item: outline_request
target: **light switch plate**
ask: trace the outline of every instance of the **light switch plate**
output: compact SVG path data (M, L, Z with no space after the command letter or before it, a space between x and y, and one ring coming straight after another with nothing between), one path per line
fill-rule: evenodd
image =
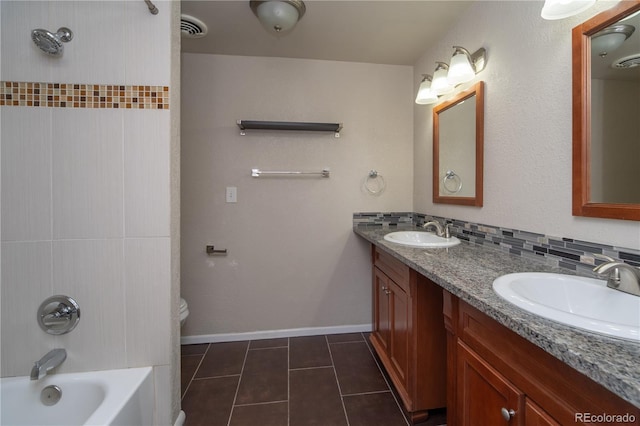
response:
M237 187L226 187L226 202L229 203L236 203L237 201Z

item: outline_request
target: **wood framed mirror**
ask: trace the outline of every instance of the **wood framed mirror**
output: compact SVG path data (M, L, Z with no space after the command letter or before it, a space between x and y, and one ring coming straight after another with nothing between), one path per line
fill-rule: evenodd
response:
M633 63L633 56L640 57L640 0L626 0L575 27L572 32L573 126L573 170L572 211L574 216L582 216L640 221L640 66L622 67L613 64L626 59L628 65ZM635 27L635 31L614 50L605 51L599 47L601 40L592 42L602 34L622 25Z
M433 109L433 202L481 207L483 203L483 147L484 125L484 84L481 80L469 89L458 94L452 99L437 105Z

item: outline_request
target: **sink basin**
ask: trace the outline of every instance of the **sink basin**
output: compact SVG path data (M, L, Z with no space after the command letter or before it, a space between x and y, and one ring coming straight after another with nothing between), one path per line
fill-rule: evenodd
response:
M493 289L499 296L525 310L548 319L581 329L614 337L640 342L640 297L606 287L606 281L583 277L549 273L515 273L498 277L493 283Z
M448 238L440 237L431 232L413 231L400 231L387 234L384 236L384 240L394 243L412 247L437 248L451 247L460 244L460 240L455 237Z

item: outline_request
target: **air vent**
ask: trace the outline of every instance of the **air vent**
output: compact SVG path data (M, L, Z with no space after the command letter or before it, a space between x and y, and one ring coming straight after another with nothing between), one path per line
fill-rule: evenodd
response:
M611 67L617 69L627 69L636 67L640 67L640 53L621 58L612 63Z
M190 38L199 38L204 37L207 33L207 26L203 22L198 19L188 15L183 14L181 17L181 33L183 37Z

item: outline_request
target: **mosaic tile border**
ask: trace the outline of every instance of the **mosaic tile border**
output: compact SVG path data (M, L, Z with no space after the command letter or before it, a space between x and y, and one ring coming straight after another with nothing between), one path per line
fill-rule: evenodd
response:
M23 82L0 81L0 106L50 107L55 108L97 108L149 109L162 110L169 109L169 86L123 85L111 85L59 83Z
M463 240L476 244L490 246L515 255L546 261L563 268L589 275L593 275L592 270L594 266L604 262L594 257L594 253L606 255L623 261L631 265L640 266L640 250L613 246L561 237L556 237L525 231L467 222L454 219L409 212L393 212L389 213L353 213L353 226L389 228L396 228L419 226L429 220L435 219L451 223L452 234Z

